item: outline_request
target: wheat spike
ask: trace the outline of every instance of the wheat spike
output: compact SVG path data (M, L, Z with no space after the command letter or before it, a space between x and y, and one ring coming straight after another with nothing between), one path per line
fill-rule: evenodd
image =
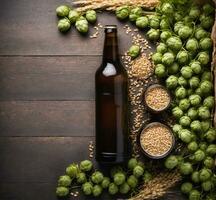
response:
M72 3L77 6L78 6L77 10L80 11L85 11L91 9L103 9L107 10L112 11L116 10L117 7L123 6L125 5L132 6L136 5L141 7L150 9L154 8L159 4L159 0L105 0L107 1L101 0L77 0Z
M176 171L172 172L162 172L160 173L153 179L146 184L143 185L140 189L138 194L128 200L149 200L156 199L165 195L168 189L172 187L178 182L181 180L181 175Z

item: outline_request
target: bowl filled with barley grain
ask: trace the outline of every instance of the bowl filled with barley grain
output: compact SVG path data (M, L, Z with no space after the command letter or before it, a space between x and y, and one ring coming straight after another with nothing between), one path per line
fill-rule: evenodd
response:
M163 86L159 84L153 84L148 87L144 93L144 102L148 109L150 111L154 113L160 113L168 109L171 103L171 96L167 89Z
M148 157L152 159L161 159L169 155L173 149L175 145L175 138L173 133L170 127L162 123L158 122L153 122L148 124L142 128L139 135L138 142L142 152Z

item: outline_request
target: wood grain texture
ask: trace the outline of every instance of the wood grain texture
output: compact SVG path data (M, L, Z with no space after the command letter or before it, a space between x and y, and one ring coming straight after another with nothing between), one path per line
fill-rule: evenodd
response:
M22 137L24 138L17 137L19 138L1 138L0 143L0 156L1 160L0 171L0 196L1 200L28 200L26 199L37 200L43 196L42 200L52 200L56 199L54 193L58 176L62 175L66 166L73 162L78 162L88 157L88 142L95 139L92 137L75 137L71 138L57 137L49 138L51 137L36 138ZM171 200L175 197L175 199L182 200L183 198L180 193L175 190L168 193L167 197L162 199ZM92 198L82 196L77 199L86 199L90 200ZM117 199L114 197L108 197L100 199Z
M57 199L55 195L55 190L58 177L64 174L66 166L73 162L78 162L88 157L88 144L90 140L94 140L94 138L84 138L80 137L68 138L57 138L53 137L41 138L22 138L1 138L0 143L0 156L1 160L0 169L0 200L25 200L29 199L33 200L37 200L41 199L46 200L53 200Z
M28 0L2 0L1 3L0 24L1 28L0 37L0 55L101 55L103 46L103 34L100 34L97 40L86 37L80 37L74 27L65 35L61 34L57 29L57 18L55 15L55 10L58 5L65 3L59 0L38 0L33 2ZM99 14L98 20L102 25L113 23L119 26L120 53L125 52L131 44L129 37L123 32L123 23L119 22L114 15L109 15L108 13ZM90 34L95 31L91 25Z
M6 101L7 100L94 100L94 75L101 62L101 56L73 56L69 57L0 57L0 94L0 100Z
M18 102L0 102L0 135L3 136L94 136L94 102L92 101L31 101L22 101Z

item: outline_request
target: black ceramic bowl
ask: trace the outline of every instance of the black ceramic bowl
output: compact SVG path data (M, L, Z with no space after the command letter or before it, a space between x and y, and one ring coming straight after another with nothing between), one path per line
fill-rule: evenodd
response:
M145 91L143 97L144 103L148 110L153 113L156 114L158 114L166 110L170 107L171 103L171 96L168 90L163 86L159 84L153 84L149 86ZM169 101L167 105L167 106L160 110L156 110L149 106L147 102L146 101L146 97L148 93L151 89L155 89L153 88L160 88L167 92L167 93L169 97Z
M138 145L142 153L146 156L152 159L161 159L167 157L172 151L175 145L175 137L172 131L172 129L168 126L162 123L158 122L152 122L148 124L141 128L137 139ZM150 154L142 147L141 140L142 133L149 128L155 126L160 126L164 127L168 129L171 135L172 139L172 144L169 150L168 151L161 155L155 156Z

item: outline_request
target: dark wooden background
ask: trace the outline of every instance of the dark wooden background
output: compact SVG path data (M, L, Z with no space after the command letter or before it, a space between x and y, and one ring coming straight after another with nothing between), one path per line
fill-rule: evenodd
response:
M55 189L57 177L63 173L66 166L72 162L88 158L88 144L90 140L94 140L94 74L101 61L103 42L103 34L99 35L98 39L91 39L79 35L74 28L66 35L60 34L56 27L57 19L55 15L55 8L66 1L54 0L1 0L0 5L0 200L55 200ZM122 29L122 25L112 16L108 14L99 15L99 21L103 24L119 24L121 54L130 46L130 41ZM168 199L177 199L178 192L171 192Z

